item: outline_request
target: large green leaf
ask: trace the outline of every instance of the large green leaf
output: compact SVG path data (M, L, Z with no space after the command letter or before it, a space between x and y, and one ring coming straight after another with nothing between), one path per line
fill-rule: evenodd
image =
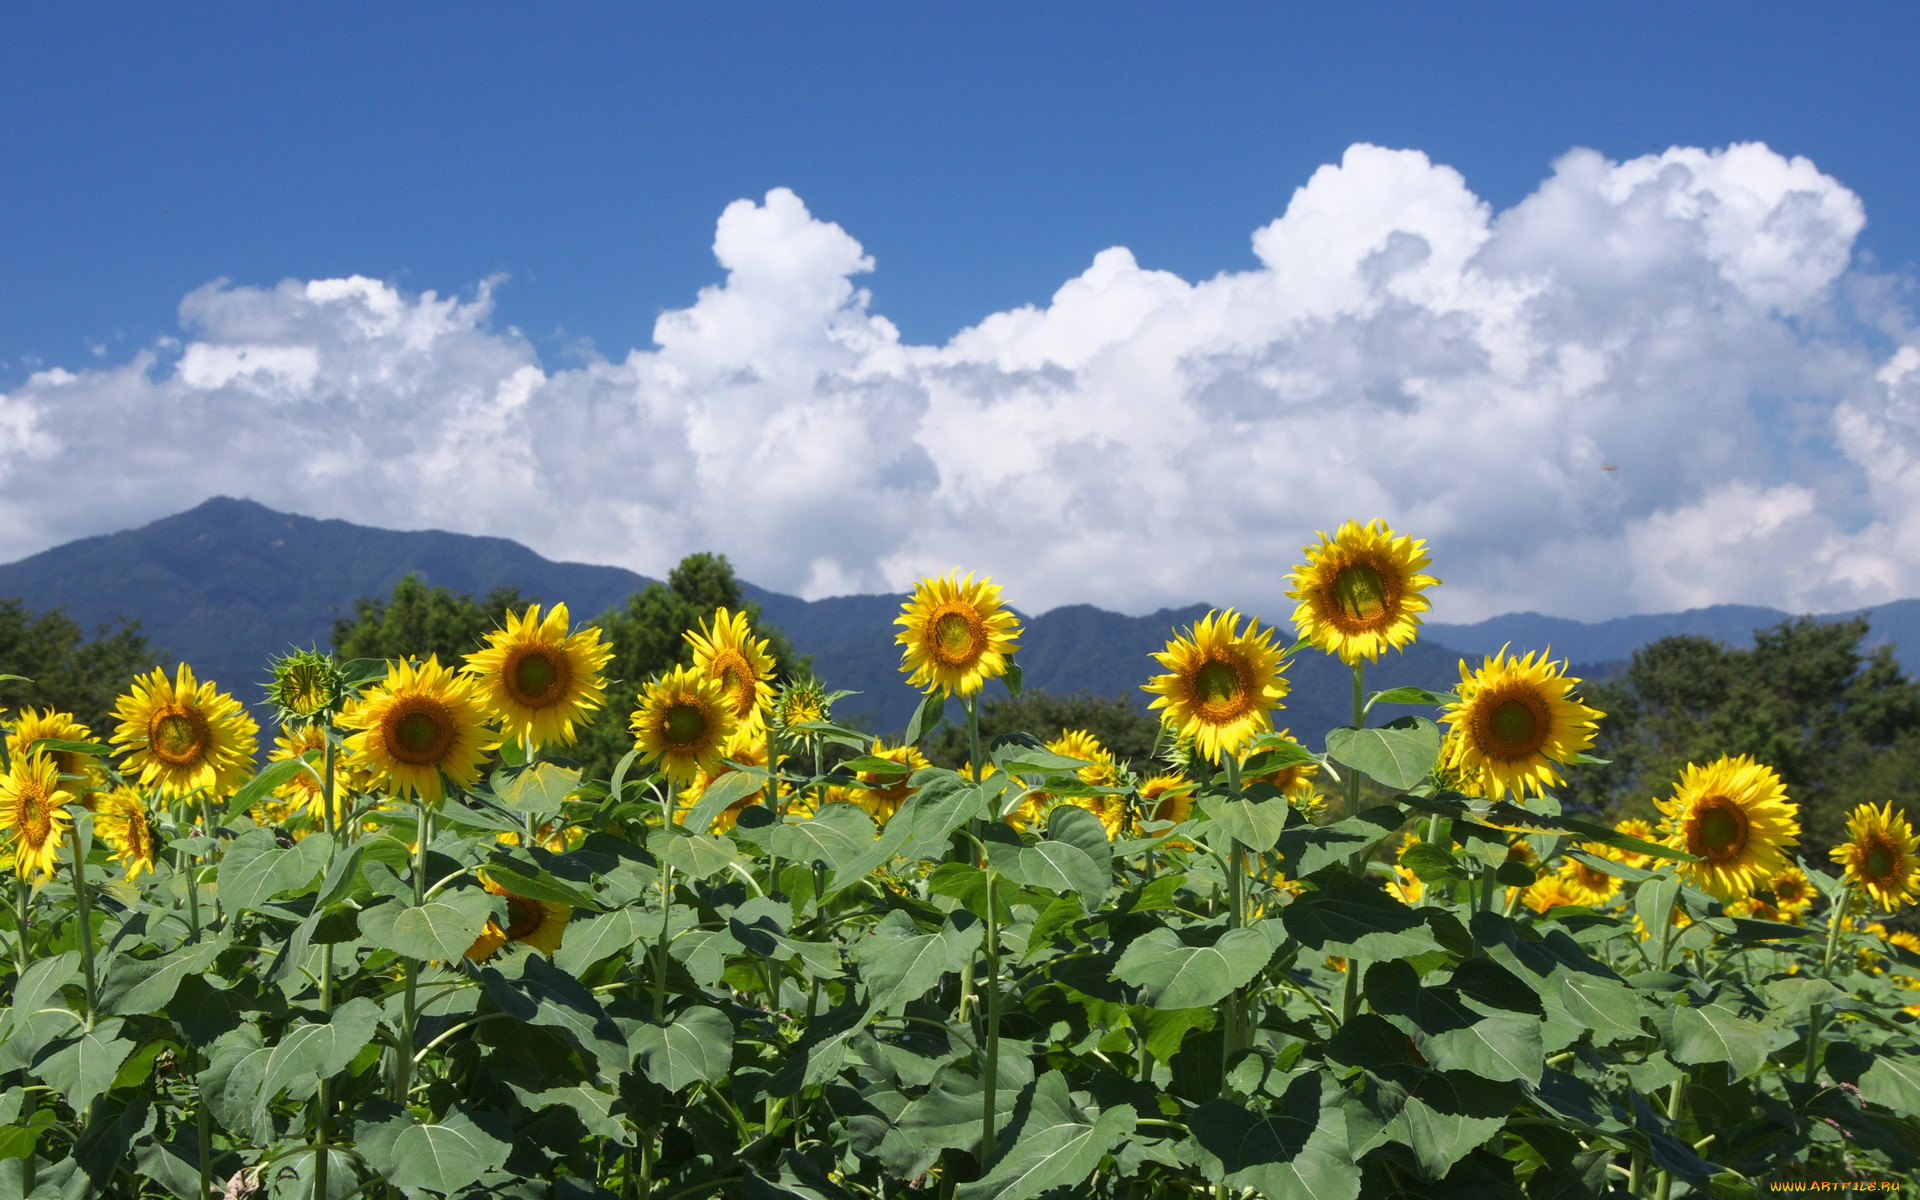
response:
M306 838L288 848L279 848L272 830L258 828L245 832L231 844L220 862L217 878L220 898L229 911L253 910L274 896L301 888L313 882L327 866L332 843L326 838Z
M1281 910L1280 918L1287 932L1310 950L1370 961L1416 955L1440 948L1422 917L1381 890L1346 875L1330 875L1318 890L1306 893Z
M772 826L768 832L767 845L780 857L803 864L823 862L839 876L846 876L876 844L876 827L871 817L862 809L849 803L832 803L822 807L816 815L807 820Z
M1602 1046L1643 1035L1642 1021L1647 1005L1637 994L1620 982L1598 976L1576 972L1561 972L1556 985L1548 990L1548 996L1557 996L1566 1013L1579 1025L1591 1031L1593 1045Z
M1018 884L1060 894L1076 894L1086 912L1096 911L1105 899L1111 885L1112 873L1110 863L1104 859L1098 860L1071 842L1046 839L1030 845L1009 841L989 840L989 860L995 872ZM1003 827L990 831L998 835Z
M573 977L548 963L543 957L536 955L526 958L520 978L512 981L494 966L482 969L478 976L489 998L506 1014L529 1025L540 1025L561 1030L597 1063L604 1080L616 1079L632 1058L626 1039L593 994Z
M76 1111L85 1112L94 1098L110 1088L122 1064L136 1047L135 1043L120 1037L124 1024L119 1018L111 1018L69 1039L62 1039L43 1051L34 1064L33 1070L47 1084L63 1094Z
M1505 1012L1484 1015L1468 1005L1457 987L1422 987L1412 966L1402 961L1382 961L1367 968L1364 993L1375 1012L1390 1019L1413 1038L1423 1057L1436 1069L1469 1071L1487 1080L1538 1082L1544 1065L1541 1018L1527 1013Z
M714 821L735 804L764 790L769 776L763 768L743 768L726 772L703 791L691 812L684 818L683 827L691 832L703 834L711 832Z
M1251 929L1229 930L1212 946L1186 946L1171 929L1159 928L1134 939L1115 965L1114 977L1141 988L1142 1002L1156 1009L1170 1010L1210 1007L1252 980L1265 967L1275 951L1272 941L1263 933Z
M1136 1127L1137 1115L1131 1105L1121 1104L1104 1109L1090 1121L1073 1106L1064 1074L1053 1070L1035 1081L1025 1112L1017 1114L1018 1127L1010 1130L1010 1145L982 1179L960 1185L957 1194L960 1200L1029 1200L1051 1189L1075 1187L1089 1178L1105 1155Z
M103 1012L124 1015L147 1014L163 1010L171 1001L185 976L203 974L226 947L226 939L223 933L179 948L153 959L135 959L127 955L117 956L100 990L100 1008Z
M1882 1054L1874 1057L1873 1063L1859 1078L1858 1086L1862 1101L1882 1105L1906 1117L1920 1116L1920 1059L1892 1054Z
M1200 801L1201 810L1233 839L1255 853L1265 853L1274 849L1291 813L1291 806L1283 801L1264 801L1233 800L1220 796L1206 796Z
M1419 716L1404 716L1382 726L1364 728L1342 727L1330 730L1326 737L1327 752L1333 758L1396 790L1412 788L1427 779L1438 759L1442 733L1435 721Z
M1399 809L1388 806L1369 810L1327 825L1296 824L1286 829L1278 839L1277 848L1286 865L1286 872L1295 879L1311 876L1330 865L1346 862L1395 832L1405 819Z
M258 1028L250 1024L243 1024L220 1036L210 1050L207 1067L199 1077L200 1091L217 1121L237 1137L264 1143L272 1140L273 1132L270 1123L264 1130L255 1125L256 1099L264 1082L266 1066L273 1050L266 1045Z
M362 938L368 943L414 959L458 961L472 945L494 909L492 901L486 893L470 888L444 892L420 907L391 902L363 910L358 918Z
M634 1032L632 1043L642 1069L650 1080L671 1091L678 1091L694 1083L724 1078L731 1069L734 1034L732 1025L719 1010L701 1007L684 1011L668 1026L646 1025Z
M465 1113L454 1112L436 1124L409 1125L392 1143L391 1161L374 1164L392 1184L410 1193L421 1189L448 1196L479 1181L485 1173L503 1168L512 1146L480 1129Z
M299 757L272 763L255 775L234 794L228 802L224 811L229 815L244 813L301 772L320 765L321 752L317 749L308 751Z
M687 834L677 828L672 829L656 828L649 833L647 846L664 864L671 867L682 876L694 880L702 880L727 870L740 860L734 845L726 839L706 834Z
M930 1090L907 1106L885 1135L877 1151L884 1169L895 1178L911 1179L925 1172L945 1149L974 1150L978 1148L983 1120L983 1103L978 1078L951 1071L938 1080Z
M298 1023L285 1031L269 1053L254 1106L253 1122L257 1128L266 1125L268 1107L283 1091L293 1100L303 1100L315 1094L321 1082L339 1073L372 1038L380 1020L380 1007L370 999L359 997L348 1001L333 1012L326 1023Z
M560 812L567 796L580 788L580 771L547 763L536 763L518 772L497 771L492 780L495 793L511 810L537 818Z
M883 920L873 934L855 944L854 955L867 989L869 1010L894 1015L937 985L947 970L951 953L947 938L939 934L915 934L900 937L898 928ZM904 914L895 912L889 916L905 919Z
M579 976L589 967L605 958L632 951L643 935L644 916L641 912L628 908L619 908L582 920L576 920L567 925L563 942L554 957L554 964L571 975ZM655 915L654 925L660 923Z
M1361 1173L1348 1157L1343 1090L1330 1073L1308 1072L1291 1078L1278 1100L1265 1112L1250 1111L1226 1100L1207 1100L1188 1119L1196 1160L1206 1178L1233 1188L1252 1187L1266 1197L1306 1200L1355 1200L1360 1191Z
M1679 1007L1672 1011L1672 1034L1669 1050L1675 1062L1691 1064L1726 1062L1735 1080L1757 1073L1764 1066L1777 1041L1783 1039L1781 1032L1758 1022L1747 1019L1721 1004L1712 1003L1696 1007Z
M488 878L498 886L515 895L568 906L588 912L598 912L602 906L594 896L581 888L568 883L535 864L513 856L502 849L492 856L485 869Z

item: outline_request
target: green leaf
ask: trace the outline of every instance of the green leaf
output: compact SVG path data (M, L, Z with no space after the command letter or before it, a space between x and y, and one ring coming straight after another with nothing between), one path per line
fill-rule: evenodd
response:
M879 1145L878 1157L886 1172L895 1178L911 1179L925 1172L945 1149L972 1151L978 1148L983 1120L983 1100L978 1078L950 1071L938 1079L932 1088L905 1108Z
M903 778L913 773L915 769L911 764L881 757L866 755L840 763L835 770L858 773L863 772L892 779Z
M676 828L654 828L648 833L647 846L662 862L689 879L701 880L724 871L739 860L733 842L706 834L687 834Z
M463 1113L457 1111L435 1124L410 1125L392 1143L392 1162L374 1164L392 1184L406 1191L424 1189L448 1196L477 1182L485 1173L503 1168L512 1147L485 1132Z
M599 911L602 906L592 895L562 880L536 865L517 857L504 848L494 852L485 869L487 876L498 886L515 895L567 906L589 912Z
M947 939L939 933L904 937L868 936L855 944L854 955L867 989L868 1007L871 1012L897 1015L911 1002L921 997L938 984L948 969L949 948Z
M1367 700L1366 707L1370 709L1374 704L1387 704L1441 706L1458 703L1458 696L1450 692L1436 692L1412 686L1402 686L1388 689L1375 693Z
M936 689L923 697L910 718L903 735L903 745L914 746L938 727L944 716L947 697L943 691Z
M1046 840L1070 844L1082 850L1095 862L1104 866L1109 865L1113 854L1112 846L1102 821L1090 811L1076 805L1055 805L1048 815L1046 830Z
M554 956L554 965L577 978L594 964L606 958L629 953L642 938L643 917L638 910L621 908L569 923L561 946Z
M304 839L289 848L279 848L272 830L259 828L246 831L230 845L219 866L217 878L220 898L229 911L253 910L274 896L304 888L315 880L327 866L333 845L326 837Z
M1743 1018L1723 1005L1713 1003L1695 1007L1679 1007L1672 1011L1672 1035L1668 1049L1675 1061L1688 1064L1727 1062L1733 1079L1738 1080L1756 1073L1762 1068L1781 1033L1765 1025Z
M316 748L296 758L271 763L235 792L223 810L229 816L248 811L278 788L319 761L322 751Z
M0 1160L11 1158L25 1158L34 1152L39 1135L55 1123L56 1115L51 1107L39 1107L25 1122L9 1121L0 1125Z
M913 841L925 847L944 844L951 833L982 813L991 798L1000 796L1009 780L996 777L976 786L959 774L941 769L918 771L914 782L917 789L888 823L889 832L897 825L909 830Z
M272 1051L265 1044L259 1029L250 1024L243 1024L217 1038L210 1051L207 1066L198 1079L201 1093L214 1116L227 1130L238 1137L264 1143L273 1140L271 1124L263 1131L254 1125L255 1100L265 1077L265 1068Z
M1248 748L1248 756L1241 766L1242 777L1264 775L1302 764L1320 762L1319 758L1297 743L1269 732L1256 738Z
M1875 1055L1873 1063L1860 1077L1858 1085L1862 1101L1883 1106L1905 1116L1920 1116L1920 1059L1892 1054Z
M645 1025L635 1032L631 1040L641 1068L650 1080L670 1091L678 1091L696 1082L715 1081L727 1076L731 1068L734 1034L733 1026L722 1013L712 1008L698 1007L684 1011L668 1026Z
M1210 795L1201 798L1201 810L1233 839L1255 853L1267 853L1275 848L1292 811L1291 806L1283 801L1263 801L1234 800L1221 796ZM1210 844L1219 845L1210 839Z
M768 847L783 858L804 864L823 861L839 875L845 875L847 866L858 861L875 845L876 825L863 809L849 803L833 803L824 806L811 819L770 827Z
M50 738L40 738L33 741L29 747L28 753L43 752L50 754L61 753L77 754L97 757L110 755L114 749L109 745L93 742L65 740Z
M122 1064L135 1049L135 1043L119 1037L125 1023L118 1018L111 1018L71 1039L63 1039L41 1053L33 1065L34 1072L47 1084L63 1094L75 1111L86 1112L94 1098L110 1088Z
M710 833L715 820L736 804L764 790L769 776L763 769L749 767L730 771L722 775L709 787L703 791L691 812L684 818L683 827L690 832L702 834Z
M1420 1077L1412 1095L1408 1097L1388 1129L1411 1149L1423 1173L1430 1180L1440 1181L1459 1162L1503 1126L1509 1113L1524 1098L1519 1089L1492 1082L1463 1071L1431 1071Z
M1670 923L1672 910L1682 888L1682 880L1671 874L1655 874L1648 877L1636 888L1633 901L1635 912L1651 935L1651 941L1657 945L1661 930Z
M100 990L100 1008L103 1012L122 1015L148 1014L163 1010L171 1002L180 983L188 974L203 974L226 947L225 933L220 933L199 943L187 945L154 959L141 960L122 955L116 957Z
M341 664L340 669L343 685L349 690L356 689L372 681L384 678L389 672L389 665L386 660L373 658L356 658Z
M1647 1003L1622 983L1600 976L1571 971L1559 972L1557 993L1563 1008L1576 1024L1591 1031L1593 1044L1600 1048L1617 1041L1637 1038L1644 1035L1641 1020Z
M377 1003L364 997L355 997L336 1009L325 1023L298 1023L286 1030L268 1055L253 1108L253 1124L264 1129L269 1124L269 1106L283 1092L296 1102L314 1096L321 1082L339 1073L373 1037L382 1013Z
M1399 864L1409 870L1426 885L1438 887L1448 886L1464 881L1467 877L1451 850L1430 842L1418 841L1407 847L1399 857Z
M1348 1157L1345 1116L1342 1111L1344 1091L1329 1073L1308 1072L1291 1078L1279 1100L1265 1113L1250 1111L1226 1100L1211 1100L1201 1105L1188 1119L1201 1170L1207 1179L1236 1188L1252 1187L1266 1197L1308 1200L1355 1200L1360 1191L1361 1173Z
M1326 740L1328 754L1338 761L1363 772L1386 786L1399 790L1410 788L1427 779L1438 759L1441 742L1441 731L1436 723L1424 717L1405 716L1383 726L1363 728L1341 727L1329 731Z
M631 1060L631 1050L620 1030L591 992L572 976L549 964L542 956L527 957L521 978L512 981L494 966L481 969L478 977L489 998L505 1013L521 1023L557 1028L597 1062L603 1080L615 1080Z
M494 908L489 895L474 888L448 891L418 907L391 901L362 910L359 920L362 939L375 946L416 960L457 962L473 944Z
M1229 930L1211 947L1186 946L1171 929L1160 928L1134 939L1115 965L1113 975L1124 982L1141 988L1141 1002L1161 1010L1210 1007L1257 976L1272 958L1275 946L1264 933L1249 929Z
M1077 1186L1089 1178L1107 1153L1136 1128L1137 1114L1131 1105L1121 1104L1104 1109L1090 1122L1072 1105L1065 1076L1056 1069L1036 1080L1023 1118L1016 1129L1009 1131L1012 1143L982 1179L960 1185L957 1200L1028 1200L1050 1190Z
M1296 879L1305 878L1332 864L1346 862L1355 855L1364 853L1399 828L1405 818L1398 808L1385 805L1327 825L1293 824L1282 833L1277 844L1278 852L1285 861L1287 874Z
M492 779L494 792L511 810L537 818L559 813L569 795L580 788L581 773L576 770L542 762L515 772L497 771Z
M1319 889L1302 895L1280 911L1280 918L1287 932L1310 950L1370 961L1416 955L1440 948L1422 917L1378 889L1346 875L1330 875Z
M1110 860L1098 861L1077 845L1049 839L1030 845L999 841L988 841L989 861L994 871L1014 883L1055 893L1077 895L1087 912L1096 911L1103 902L1111 886L1112 874ZM1097 825L1099 820L1085 813Z

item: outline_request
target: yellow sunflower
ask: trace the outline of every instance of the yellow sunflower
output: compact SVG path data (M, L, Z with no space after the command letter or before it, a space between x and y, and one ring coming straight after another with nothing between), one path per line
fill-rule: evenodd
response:
M123 768L129 775L137 770L139 784L174 797L202 788L220 794L238 787L251 774L258 726L231 695L219 692L213 682L197 683L190 666L181 663L172 681L161 668L134 679L130 692L117 698L116 713L119 723L110 741L126 756Z
M1420 621L1417 614L1430 608L1423 592L1440 581L1418 572L1429 564L1424 541L1397 536L1378 519L1363 527L1352 520L1342 525L1331 540L1321 532L1319 545L1304 547L1308 561L1291 572L1289 598L1300 601L1292 618L1300 636L1351 665L1363 658L1375 661L1388 646L1398 650L1414 640Z
M44 739L78 742L94 742L94 735L89 728L75 720L71 713L23 708L8 729L5 746L10 760L27 756L34 742ZM78 799L103 785L105 777L99 759L93 755L69 751L57 751L49 753L62 777L62 787Z
M712 771L719 763L737 727L736 715L719 681L693 667L677 667L640 689L638 706L629 722L644 761L660 760L660 770L681 787L694 781L699 771Z
M898 810L915 789L908 784L912 774L904 776L883 776L875 772L859 771L856 776L864 786L849 788L846 798L869 813L879 824L884 825ZM915 746L887 746L877 738L867 753L871 756L906 765L915 771L930 767L930 761Z
M59 772L55 763L44 753L12 758L10 770L0 778L0 830L12 831L13 869L23 879L36 870L43 879L51 879L72 820L65 807L73 798L59 786Z
M1319 764L1312 762L1301 762L1274 771L1243 777L1243 785L1258 783L1268 784L1279 790L1289 801L1311 807L1318 796L1312 777L1319 771ZM1290 738L1290 729L1281 729L1278 735L1283 738Z
M508 924L504 929L491 917L464 956L471 961L484 961L510 942L524 943L550 956L560 948L566 926L571 919L572 907L566 904L523 897L511 893L483 875L482 884L489 893L507 898Z
M1855 888L1865 892L1890 913L1920 898L1920 838L1916 836L1904 812L1895 812L1889 800L1880 810L1863 803L1854 809L1848 820L1848 841L1830 851L1832 860L1844 868L1845 879Z
M1563 860L1555 872L1562 892L1575 898L1573 902L1599 908L1609 902L1621 890L1622 880L1616 876L1608 874L1568 856ZM1582 847L1590 852L1598 852L1598 847Z
M684 636L693 649L693 668L717 682L740 728L762 730L775 692L771 683L775 665L766 640L753 637L747 614L719 607L709 623L703 622L698 631L688 631Z
M1588 901L1568 887L1566 879L1559 874L1542 874L1522 895L1521 902L1536 913L1544 913L1553 908L1566 905L1588 906Z
M1124 783L1121 770L1110 753L1089 730L1067 730L1045 746L1050 752L1085 761L1087 765L1076 770L1076 774L1082 781L1096 786L1117 787ZM1069 797L1066 802L1088 810L1099 817L1110 841L1127 830L1130 816L1124 794L1105 794L1100 796Z
M1566 663L1551 663L1543 655L1508 656L1504 649L1471 673L1462 659L1457 701L1441 717L1453 727L1447 768L1477 785L1476 793L1498 801L1508 792L1540 794L1545 787L1563 783L1554 768L1592 745L1601 714L1570 695L1580 680L1565 673Z
M1169 672L1155 677L1142 689L1157 694L1149 709L1164 709L1160 718L1177 736L1191 740L1197 752L1216 762L1223 753L1236 753L1248 740L1272 728L1271 712L1288 692L1279 650L1272 643L1272 629L1262 629L1255 618L1241 634L1238 614L1231 610L1211 612L1193 625L1186 636L1177 635L1164 651L1152 655Z
M711 770L701 769L692 782L682 789L674 818L676 823L683 824L687 814L713 782L734 772L740 766L765 769L767 742L759 729L737 728L722 754L722 760ZM739 817L747 808L762 803L763 790L756 790L733 803L715 819L711 832L723 833L733 828ZM790 790L781 784L780 795Z
M1703 861L1679 864L1679 870L1696 886L1724 902L1741 898L1763 885L1788 864L1784 848L1798 844L1797 807L1787 797L1777 773L1748 756L1724 757L1705 767L1687 764L1672 799L1656 802L1663 816L1667 844L1699 857Z
M1140 783L1137 790L1150 821L1180 823L1190 818L1194 799L1195 782L1179 775L1159 775Z
M1779 915L1777 919L1791 923L1798 923L1811 908L1814 898L1814 888L1809 878L1799 866L1791 864L1775 874L1768 885L1775 898L1775 907Z
M315 756L313 771L301 769L272 793L282 802L278 805L262 804L264 815L278 818L269 822L277 825L297 812L303 812L313 828L324 828L324 790L323 786L325 733L322 725L284 723L268 756L269 763L294 760L311 751L323 751ZM335 822L343 823L351 803L351 791L367 791L371 784L370 774L350 759L336 755L335 772Z
M1393 877L1386 882L1386 892L1409 907L1419 907L1424 900L1425 883L1408 868L1396 863L1393 867Z
M113 857L123 862L127 880L133 880L143 872L151 873L158 850L144 799L138 789L123 785L97 797L93 828L114 851Z
M1630 818L1618 822L1614 827L1616 832L1650 843L1657 843L1662 839L1651 822L1640 818ZM1652 856L1641 852L1609 848L1603 852L1607 856L1628 866L1640 869L1650 869L1657 861Z
M366 770L374 785L383 785L398 795L414 794L435 805L443 799L442 774L464 787L478 780L485 755L499 744L486 727L486 711L472 681L439 664L435 656L422 665L405 660L391 663L385 680L369 693L349 703L339 717L341 727L357 731L344 740L351 768Z
M971 574L959 580L957 570L941 578L922 579L894 623L902 627L895 640L904 648L901 670L909 673L909 684L926 692L941 690L950 696L976 696L987 680L1004 675L1021 631L1017 616L1000 601L1001 589L986 578L977 583Z
M488 633L486 648L467 656L464 670L477 681L480 699L509 736L536 749L549 744L571 745L576 739L576 722L584 723L604 702L605 688L601 673L614 653L601 639L601 630L592 626L570 634L568 607L563 603L554 605L543 620L537 603L518 616L508 613L506 628Z

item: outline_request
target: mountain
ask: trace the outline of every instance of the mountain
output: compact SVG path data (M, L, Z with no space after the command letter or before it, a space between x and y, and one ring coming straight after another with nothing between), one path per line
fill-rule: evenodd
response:
M328 645L334 618L351 615L357 597L387 595L408 571L458 592L480 595L505 585L550 604L565 600L577 619L592 619L651 581L623 568L554 562L506 539L431 531L393 531L275 512L255 502L221 497L140 528L69 543L0 567L0 597L19 597L36 612L60 607L86 628L135 618L152 643L249 701L257 699L267 657L295 646ZM1399 685L1450 686L1462 656L1549 645L1588 675L1627 660L1638 646L1673 633L1699 633L1740 646L1788 614L1753 606L1718 607L1590 623L1519 612L1469 625L1428 624L1413 647L1367 668L1368 690ZM813 663L827 687L856 690L839 711L880 732L899 731L919 700L900 673L894 623L904 595L856 595L809 601L745 584L744 591ZM1147 703L1140 686L1160 669L1148 655L1163 648L1170 634L1208 611L1200 604L1135 617L1077 604L1026 617L1019 658L1027 686L1059 694L1080 691ZM1309 652L1288 669L1291 691L1279 720L1317 748L1326 729L1350 721L1351 675L1339 662ZM1893 642L1910 672L1920 663L1920 600L1883 605L1872 613L1875 642Z

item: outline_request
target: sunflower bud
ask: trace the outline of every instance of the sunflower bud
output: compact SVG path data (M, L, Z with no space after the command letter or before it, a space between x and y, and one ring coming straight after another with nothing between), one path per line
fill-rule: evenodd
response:
M271 663L271 680L266 686L268 702L276 709L279 720L287 724L303 725L313 723L337 710L345 694L344 678L333 656L309 649L274 659Z

